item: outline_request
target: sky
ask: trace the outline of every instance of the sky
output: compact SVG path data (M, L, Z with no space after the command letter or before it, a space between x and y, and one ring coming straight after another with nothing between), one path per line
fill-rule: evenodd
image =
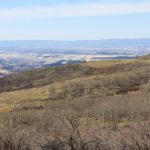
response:
M109 39L132 38L150 38L150 0L0 0L0 40L88 40Z

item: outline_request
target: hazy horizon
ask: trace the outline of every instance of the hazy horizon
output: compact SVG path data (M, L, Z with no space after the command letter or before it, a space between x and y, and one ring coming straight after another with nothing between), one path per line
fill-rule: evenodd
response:
M111 41L116 40L150 40L150 37L146 38L147 37L140 37L142 38L138 37L140 38L108 38L94 39L73 39L75 40L67 39L40 39L42 40L38 39L6 39L2 40L0 39L1 42L6 41L6 42L9 41L52 41L56 42L54 41L59 42L68 42L83 41L104 41L113 40Z

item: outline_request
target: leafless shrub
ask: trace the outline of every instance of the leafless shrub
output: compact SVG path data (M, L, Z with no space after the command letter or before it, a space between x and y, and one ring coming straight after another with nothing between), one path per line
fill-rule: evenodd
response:
M134 128L136 127L130 127L129 131L126 133L121 133L121 138L122 136L120 143L120 144L122 148L122 149L127 150L149 150L150 148L150 131L149 124L145 124L140 126L137 128L138 127ZM126 135L127 134L129 135Z
M50 140L47 141L47 143L41 146L42 150L90 150L92 149L99 150L101 149L106 150L110 149L108 145L104 142L102 138L95 136L94 135L92 132L87 131L83 132L77 119L78 118L72 118L65 115L65 117L61 118L61 123L62 123L55 131L52 135L50 139Z
M13 132L13 128L12 131L10 128L9 130L1 129L4 131L1 131L0 136L0 149L3 150L31 150L31 147L28 141L26 136L23 134L19 134L19 131L17 131ZM18 134L17 134L14 132L18 132Z

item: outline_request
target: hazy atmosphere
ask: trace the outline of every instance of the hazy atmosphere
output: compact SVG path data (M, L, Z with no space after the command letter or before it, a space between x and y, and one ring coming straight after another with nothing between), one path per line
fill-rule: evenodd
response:
M0 40L64 40L85 40L90 39L94 40L98 39L123 38L150 38L150 30L148 30L150 22L150 0L75 0L77 1L69 0L25 0L0 0Z

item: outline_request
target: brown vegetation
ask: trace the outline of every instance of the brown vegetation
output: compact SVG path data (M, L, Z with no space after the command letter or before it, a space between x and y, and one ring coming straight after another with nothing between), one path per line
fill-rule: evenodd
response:
M146 150L150 149L150 99L149 101L150 93L150 63L149 59L139 58L135 60L119 60L111 61L93 62L42 69L37 69L13 75L0 79L0 110L2 110L0 114L0 149L5 150L102 150Z

